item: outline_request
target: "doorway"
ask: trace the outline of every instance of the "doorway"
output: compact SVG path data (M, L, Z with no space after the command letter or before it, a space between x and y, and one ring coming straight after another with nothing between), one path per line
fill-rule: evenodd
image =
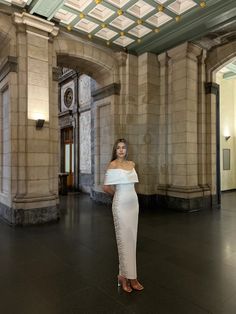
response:
M73 131L73 127L69 127L61 130L62 141L62 145L63 159L64 160L63 167L63 172L68 174L67 179L67 187L68 189L72 189L74 184L74 146Z
M236 131L236 62L234 58L216 73L216 81L219 86L220 118L220 161L221 191L229 191L236 190L236 143L235 139Z

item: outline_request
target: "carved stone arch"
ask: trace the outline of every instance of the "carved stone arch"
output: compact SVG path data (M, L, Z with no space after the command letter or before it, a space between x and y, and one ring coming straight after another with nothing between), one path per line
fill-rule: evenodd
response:
M52 65L55 66L59 65L77 70L78 68L82 72L90 76L98 82L105 81L106 85L117 83L119 82L119 70L118 61L115 53L110 50L92 44L92 43L85 41L79 41L75 38L68 38L66 35L68 34L60 34L54 41L54 56L57 63Z
M212 194L215 194L214 207L220 207L221 201L221 194L220 161L220 107L219 90L219 86L216 82L216 73L234 58L236 57L236 40L227 43L223 45L213 47L208 53L205 64L206 64L206 111L208 116L207 131L208 161L207 165L208 169L207 171L208 175L208 183L211 188Z
M207 82L214 82L215 80L215 74L218 70L226 65L226 64L230 62L230 60L236 57L236 41L233 41L226 44L212 48L208 53L208 55L206 59L206 64Z
M80 132L78 137L77 152L79 151L77 165L79 175L78 186L80 190L88 191L95 200L100 197L100 187L103 181L105 169L110 157L110 153L115 135L117 126L114 117L115 112L119 110L120 98L120 67L124 66L126 59L123 52L119 53L114 52L110 49L98 46L86 40L79 39L70 34L61 32L58 37L53 40L53 51L52 68L63 67L72 69L81 74L86 74L96 81L91 92L92 98L91 105L88 104L85 106L79 102L77 112L73 112L73 117L77 119L77 126L83 125L84 121L91 119L91 163L90 172L82 174L80 166L84 164L81 160L83 148L81 145L83 137ZM58 92L56 80L53 84L53 93L56 94ZM86 177L90 190L82 186ZM83 131L87 127L81 127ZM91 111L90 118L88 116ZM103 147L102 151L99 147Z

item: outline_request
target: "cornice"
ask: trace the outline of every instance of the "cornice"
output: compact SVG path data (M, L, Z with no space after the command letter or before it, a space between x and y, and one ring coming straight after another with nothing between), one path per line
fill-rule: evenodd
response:
M13 15L13 20L15 24L20 25L24 24L25 25L30 26L32 27L48 33L49 34L53 36L57 36L58 32L59 32L59 28L55 26L55 24L51 22L44 20L43 19L29 14L25 12L21 13L19 13L15 12Z
M168 56L172 59L177 60L182 59L185 57L187 57L193 60L197 60L197 57L201 55L202 53L202 48L192 43L186 42L185 43L169 50L168 51Z
M106 98L107 97L113 95L119 95L120 93L120 84L116 83L114 83L109 85L105 87L104 87L92 92L92 96L94 100L95 101Z

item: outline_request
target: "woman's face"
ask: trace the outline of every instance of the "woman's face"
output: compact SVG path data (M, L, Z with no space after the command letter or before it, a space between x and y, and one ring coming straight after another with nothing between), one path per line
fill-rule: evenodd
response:
M127 150L126 147L125 143L121 142L120 141L117 145L116 152L117 158L125 158Z

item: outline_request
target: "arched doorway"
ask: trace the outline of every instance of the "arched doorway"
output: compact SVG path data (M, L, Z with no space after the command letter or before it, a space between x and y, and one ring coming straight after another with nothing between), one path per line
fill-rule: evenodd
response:
M206 91L207 95L206 102L208 114L207 133L211 134L208 138L208 145L212 149L210 158L211 162L208 166L208 171L210 170L212 174L212 184L213 190L215 184L216 198L217 205L220 207L221 201L221 191L225 189L227 178L227 172L232 170L232 150L229 149L226 144L226 137L229 130L223 118L224 113L222 112L224 108L222 107L220 93L220 82L222 86L222 82L220 76L221 71L236 58L236 42L233 41L226 44L213 48L208 54L206 61L207 76ZM229 163L231 158L231 164ZM223 121L223 125L221 125Z
M117 109L116 103L119 103L119 86L118 63L114 52L112 56L102 49L85 42L82 43L67 37L67 34L62 34L55 42L55 65L54 69L57 73L65 70L65 72L58 81L58 74L54 81L54 91L58 94L59 106L59 122L61 143L60 156L61 163L60 172L68 172L67 182L68 186L74 189L89 193L94 196L98 191L100 195L100 187L103 181L104 170L108 161L114 135L116 132L112 115Z
M236 72L235 57L229 61L229 62L219 69L219 70L216 74L216 81L219 86L220 118L220 156L221 192L231 192L235 191L236 187L236 146L235 139L236 121L235 117L236 103ZM225 193L221 196L223 196L223 202L226 198Z

